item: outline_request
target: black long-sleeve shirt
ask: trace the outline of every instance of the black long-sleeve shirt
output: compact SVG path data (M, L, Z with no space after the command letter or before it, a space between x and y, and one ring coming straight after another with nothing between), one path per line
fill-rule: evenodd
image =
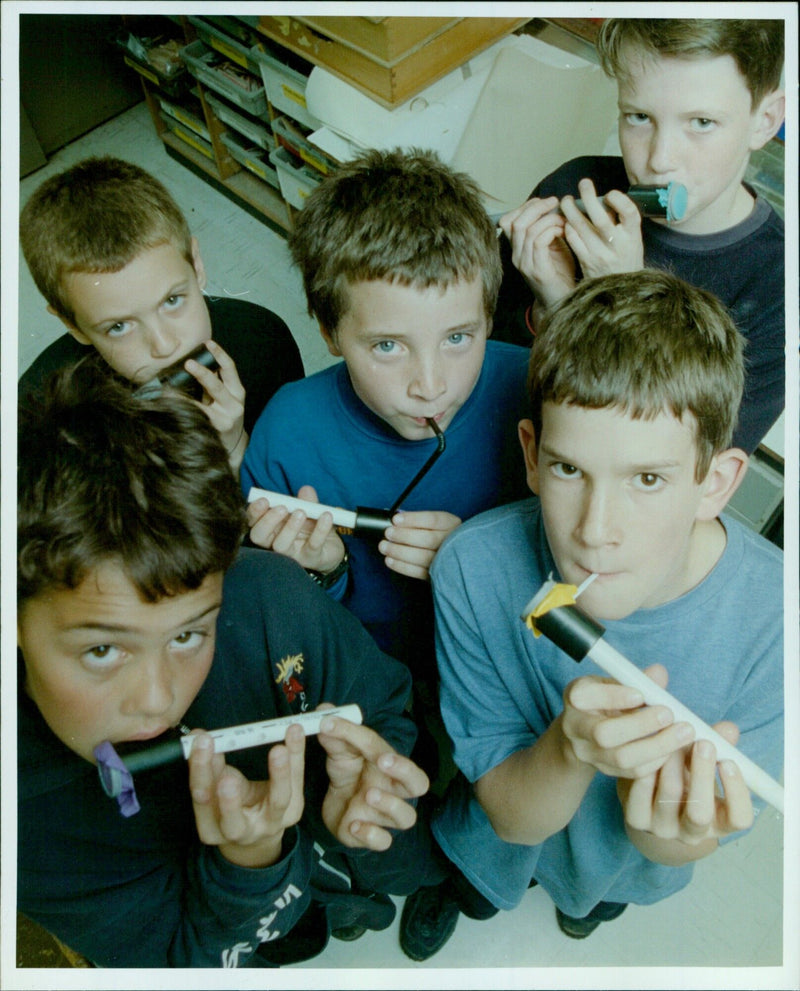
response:
M233 360L245 391L244 428L249 434L266 403L283 384L304 377L304 370L298 346L285 322L270 310L249 301L205 296L211 319L212 337ZM68 332L48 346L34 361L19 379L19 394L21 398L38 389L48 375L55 371L74 364L95 350L79 343Z
M645 266L672 273L693 285L710 291L726 306L746 341L746 373L745 390L733 443L751 454L778 418L785 404L785 342L784 223L765 199L758 197L749 217L730 229L707 235L682 234L679 226L671 227L643 218L642 227ZM540 182L530 197L577 195L579 179L591 178L600 196L615 188L624 192L629 186L622 158L608 156L586 157L570 160ZM493 338L530 345L532 338L524 316L533 299L530 288L512 264L509 243L501 238L504 277L494 321Z
M268 966L313 955L325 945L332 916L324 912L335 904L340 920L385 928L395 915L392 902L369 893L408 894L425 882L431 836L421 820L412 830L396 832L392 847L385 853L345 849L325 827L319 810L328 786L324 752L315 737L307 740L304 813L299 824L286 832L280 861L260 870L235 866L197 839L185 760L136 775L135 784L141 811L127 819L102 789L96 767L73 753L51 731L20 687L18 743L18 909L102 967ZM244 549L226 576L214 659L209 676L183 721L189 726L211 729L312 710L322 702L359 704L365 722L401 753L409 754L417 732L404 711L411 683L406 668L380 652L355 617L314 585L295 562L268 551ZM266 778L266 747L225 755L251 780Z

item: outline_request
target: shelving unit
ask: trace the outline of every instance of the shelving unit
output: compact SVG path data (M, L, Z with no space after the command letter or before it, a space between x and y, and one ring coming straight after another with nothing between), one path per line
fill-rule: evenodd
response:
M124 51L126 65L138 72L155 129L171 155L259 219L284 234L292 228L294 215L321 179L340 164L309 139L321 123L310 114L304 98L308 77L314 65L322 65L341 76L348 66L369 67L368 76L360 76L357 86L384 106L405 98L414 86L420 89L526 22L515 18L314 18L314 45L304 48L299 38L303 28L297 19L206 15L161 17L159 27L178 44L184 67L179 76L166 77L139 52ZM139 39L138 29L152 32L141 39L155 46L165 39L152 33L153 18L123 17L127 31ZM413 87L409 70L414 68Z

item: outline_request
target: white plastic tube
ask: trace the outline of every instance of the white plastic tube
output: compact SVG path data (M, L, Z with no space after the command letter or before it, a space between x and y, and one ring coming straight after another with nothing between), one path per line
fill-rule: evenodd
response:
M739 768L748 787L780 812L784 812L784 790L781 784L774 779L667 691L659 686L631 662L601 638L588 652L587 657L618 682L639 691L648 705L663 705L671 710L676 721L683 721L691 724L695 731L697 740L708 740L715 746L718 761L725 759L733 761Z
M328 512L332 515L334 526L350 530L356 529L357 514L352 511L300 499L280 493L253 487L248 492L248 502L252 502L260 498L267 498L271 507L283 506L290 511L301 509L309 519L319 519L323 513Z

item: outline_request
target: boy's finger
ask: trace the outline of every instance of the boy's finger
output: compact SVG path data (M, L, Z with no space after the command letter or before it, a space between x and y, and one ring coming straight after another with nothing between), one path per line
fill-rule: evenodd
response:
M276 745L271 748L268 757L268 771L270 784L269 793L269 801L270 811L275 818L282 818L283 814L289 806L292 800L294 783L293 772L294 767L289 749L283 745Z
M640 777L659 769L677 751L681 751L693 740L694 729L688 723L677 723L659 732L620 746L613 751L615 760L621 770L629 772L630 776Z
M396 530L402 534L408 534L411 543L418 542L414 535L427 531L435 533L449 532L460 524L461 518L447 511L402 511L395 513L392 518L390 530Z
M407 797L420 797L428 791L430 784L427 774L411 759L395 752L386 752L378 758L377 765Z
M377 787L371 787L365 795L366 809L373 810L372 816L364 814L363 818L387 828L405 830L410 828L415 824L417 817L416 809L402 797Z
M223 348L212 338L204 342L206 347L213 355L219 364L221 369L235 369L235 364L233 360Z
M584 676L571 683L566 690L566 699L570 705L583 711L618 711L638 708L644 704L644 698L638 690L620 684L609 679L595 676Z
M383 852L389 849L392 843L392 836L387 830L369 821L354 819L348 824L348 835L353 838L351 843L345 838L341 838L349 846L359 846L377 852Z
M376 764L382 754L395 752L374 730L365 725L354 723L336 716L328 716L323 719L320 725L319 738L321 743L331 755L349 753L360 756L371 762Z
M630 780L625 803L625 821L634 829L645 831L650 829L652 821L656 786L656 774L652 773Z
M753 825L754 817L753 807L749 789L738 766L732 760L725 760L720 763L719 770L724 792L724 803L727 829L732 832L748 829Z
M195 803L207 804L211 801L214 793L215 779L213 766L214 748L213 739L210 734L199 732L193 742L189 760L189 785L192 798Z
M683 819L684 829L689 836L705 837L714 819L716 802L715 793L716 763L716 749L709 740L698 740L692 748L689 766L689 780Z

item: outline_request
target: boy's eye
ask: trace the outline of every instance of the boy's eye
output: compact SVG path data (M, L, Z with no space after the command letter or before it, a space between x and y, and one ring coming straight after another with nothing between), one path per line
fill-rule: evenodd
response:
M178 649L185 650L191 650L199 648L207 635L206 631L190 631L185 631L178 635L173 639L173 643Z
M700 133L712 130L715 126L716 122L712 119L699 117L700 118L693 118L691 124L693 130Z
M456 332L449 335L447 339L448 344L457 346L465 343L469 339L469 335L462 331Z
M106 335L113 337L122 336L128 332L130 328L129 322L125 321L123 322L118 322L109 327L106 331Z
M664 485L664 480L661 476L654 473L644 472L635 477L635 484L641 489L649 491L654 491L659 489Z
M572 465L562 462L551 464L551 469L553 473L557 478L568 479L579 477L581 473L579 469Z
M121 659L123 651L120 648L112 644L98 644L84 651L82 657L87 666L98 670L110 668L117 664Z
M633 112L631 113L626 113L623 115L625 122L633 126L636 126L647 123L650 117L646 114L641 112Z
M185 298L184 294L174 294L169 296L165 299L163 304L166 309L174 309L180 306Z
M373 346L376 351L381 354L391 354L396 348L396 342L392 340L384 340L377 343Z

